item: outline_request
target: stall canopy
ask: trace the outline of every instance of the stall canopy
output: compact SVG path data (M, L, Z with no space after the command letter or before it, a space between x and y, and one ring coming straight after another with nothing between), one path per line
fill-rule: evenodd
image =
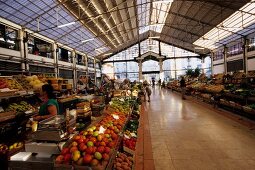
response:
M128 48L135 44L149 38L156 39L162 42L191 51L198 47L206 48L195 53L202 54L208 53L212 49L227 42L221 40L227 38L232 40L236 36L245 35L253 29L254 19L254 2L249 0L202 0L198 1L176 0L84 0L6 0L0 2L0 16L32 30L85 53L102 59ZM237 20L235 23L230 20L225 20L231 17ZM247 18L251 15L251 19ZM244 31L245 27L249 27Z

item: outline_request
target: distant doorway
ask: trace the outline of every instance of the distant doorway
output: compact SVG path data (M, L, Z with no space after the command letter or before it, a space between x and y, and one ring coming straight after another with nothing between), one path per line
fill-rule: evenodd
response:
M152 84L152 80L154 79L157 84L158 79L159 81L160 76L159 71L144 71L146 72L142 72L144 80L145 80L149 83Z

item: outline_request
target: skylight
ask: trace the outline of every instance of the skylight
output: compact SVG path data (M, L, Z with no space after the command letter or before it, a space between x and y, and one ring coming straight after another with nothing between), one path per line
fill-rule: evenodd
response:
M138 10L139 30L139 34L141 34L150 30L153 31L160 33L161 33L162 30L169 11L172 3L172 1L166 0L165 1L159 0L161 1L155 0L138 0ZM151 9L152 7L152 11Z
M239 32L246 29L251 29L246 27L248 27L253 26L251 25L255 23L255 15L254 17L255 9L255 5L254 0L245 5L233 14L204 35L204 36L199 38L198 40L194 42L195 45L213 50L217 48L222 45L227 43L227 41L231 41L234 37L237 38L242 36Z

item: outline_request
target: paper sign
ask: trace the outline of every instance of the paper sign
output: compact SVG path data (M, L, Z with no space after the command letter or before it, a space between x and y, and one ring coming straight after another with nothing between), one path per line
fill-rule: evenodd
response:
M29 110L24 113L26 114L30 114L34 112L31 110Z
M109 102L109 103L111 106L113 102Z
M135 133L131 133L129 134L133 137L136 137L136 134Z
M119 116L114 114L112 114L113 118L115 119L119 119Z
M118 100L120 100L120 101L124 102L124 99L122 98Z
M104 133L106 129L104 129L101 125L99 129L99 134L103 134Z
M124 137L128 139L130 139L130 137L129 136L124 134Z

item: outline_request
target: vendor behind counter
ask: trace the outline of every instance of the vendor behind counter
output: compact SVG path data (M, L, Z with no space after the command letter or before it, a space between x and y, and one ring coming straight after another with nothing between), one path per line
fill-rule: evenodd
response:
M39 115L35 116L34 119L34 120L39 121L43 120L55 115L59 114L59 106L55 96L53 92L54 91L52 86L48 84L44 84L46 85L43 85L40 93L40 97L43 102L43 103L40 107L39 111Z

